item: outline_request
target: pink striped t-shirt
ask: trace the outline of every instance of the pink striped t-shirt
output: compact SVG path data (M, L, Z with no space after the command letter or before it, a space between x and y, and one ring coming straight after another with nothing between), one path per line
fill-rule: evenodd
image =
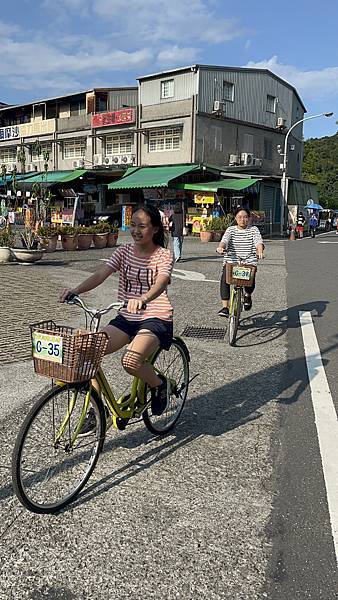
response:
M149 258L141 258L135 255L133 244L127 244L118 248L106 262L113 272L119 271L118 300L122 302L126 302L130 299L146 294L155 282L158 275L165 275L170 277L172 272L174 259L171 251L158 246ZM167 293L167 289L155 299L148 303L146 309L134 314L128 313L125 307L120 312L126 319L136 321L152 318L158 318L167 321L171 321L173 317L173 308L170 302Z

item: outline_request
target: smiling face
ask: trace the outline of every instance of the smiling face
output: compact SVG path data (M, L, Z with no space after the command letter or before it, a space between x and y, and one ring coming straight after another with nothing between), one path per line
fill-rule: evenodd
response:
M249 217L245 210L241 210L236 214L235 218L237 225L240 229L244 229L248 226L249 222Z
M135 212L132 217L130 228L130 232L132 236L135 243L136 244L143 247L153 245L153 239L154 235L158 232L158 227L153 226L149 215L141 209Z

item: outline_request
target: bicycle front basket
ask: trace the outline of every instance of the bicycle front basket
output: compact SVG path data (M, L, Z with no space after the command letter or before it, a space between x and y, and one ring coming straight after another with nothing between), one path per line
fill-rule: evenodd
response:
M230 285L243 286L248 287L252 286L256 269L255 265L240 264L236 264L226 263L226 282Z
M94 333L56 324L52 321L44 321L30 325L32 344L32 353L35 372L41 375L57 379L66 383L72 383L84 381L94 377L99 367L107 346L108 338L105 332Z

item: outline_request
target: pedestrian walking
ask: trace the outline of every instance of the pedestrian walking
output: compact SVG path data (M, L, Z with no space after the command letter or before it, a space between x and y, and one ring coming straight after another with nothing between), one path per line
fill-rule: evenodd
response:
M314 212L311 216L309 223L310 231L310 235L313 239L315 237L317 226L318 228L318 219L315 213Z
M299 238L303 238L304 230L305 218L302 212L299 212L297 219L296 230L297 234Z
M177 202L174 206L174 210L173 214L169 217L169 230L173 239L173 250L174 254L175 262L180 262L181 258L183 243L183 231L184 227L183 216L182 204Z

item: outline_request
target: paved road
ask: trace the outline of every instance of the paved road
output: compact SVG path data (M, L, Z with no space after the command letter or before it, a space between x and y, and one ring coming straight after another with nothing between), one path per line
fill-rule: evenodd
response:
M191 354L191 371L200 374L192 383L190 397L181 420L174 432L162 439L155 439L140 425L116 435L109 431L103 454L89 483L77 502L58 516L37 516L24 511L12 495L9 466L11 451L17 430L37 390L45 382L34 375L29 361L20 361L22 355L17 349L16 362L0 365L1 400L0 405L1 443L0 490L0 599L107 599L200 599L259 600L270 597L271 581L275 582L271 562L276 536L272 508L278 494L278 482L273 471L280 455L276 443L280 435L281 402L287 393L286 288L286 268L283 242L275 241L267 243L267 258L260 266L253 310L244 317L236 348L231 348L224 342L185 337ZM223 328L226 324L218 318L218 283L221 260L215 255L215 244L200 244L198 240L189 238L184 245L184 260L176 266L170 294L176 309L175 331L182 333L188 325ZM1 275L16 268L19 275L12 283L6 301L8 321L14 326L18 319L17 308L28 294L34 298L34 319L44 318L46 310L33 290L49 289L40 296L46 300L49 315L77 324L81 321L78 311L55 304L57 289L64 285L75 284L95 269L98 260L110 255L107 250L80 253L55 253L47 263L28 267L30 276L22 278L23 268L3 266ZM91 302L102 306L116 297L117 278L113 275L99 290L89 293ZM117 357L106 359L107 372L113 374L119 392L126 382ZM15 337L22 340L22 329L31 318L24 316ZM11 302L16 306L11 322Z

